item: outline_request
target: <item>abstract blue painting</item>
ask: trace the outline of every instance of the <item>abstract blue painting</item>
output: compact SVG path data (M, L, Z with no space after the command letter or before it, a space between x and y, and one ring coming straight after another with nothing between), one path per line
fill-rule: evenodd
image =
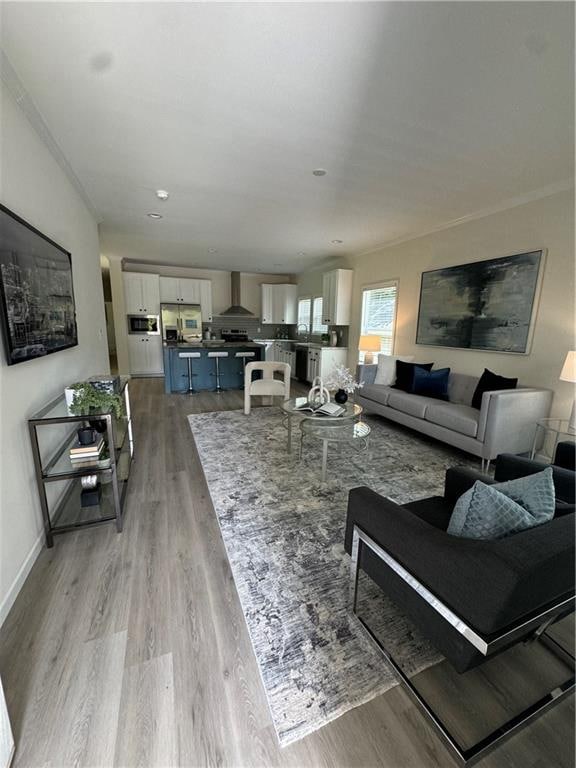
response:
M543 255L541 250L505 257L492 259L424 272L422 276L416 344L517 353L527 353Z

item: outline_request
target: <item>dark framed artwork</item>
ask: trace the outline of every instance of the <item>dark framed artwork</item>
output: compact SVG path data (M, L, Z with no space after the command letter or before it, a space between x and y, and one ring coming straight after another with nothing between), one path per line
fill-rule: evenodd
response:
M0 305L3 333L8 365L15 364L70 348L78 344L71 260L71 254L5 207L0 204Z
M429 271L422 273L416 344L424 345L524 354L529 352L544 259L544 251L540 250Z

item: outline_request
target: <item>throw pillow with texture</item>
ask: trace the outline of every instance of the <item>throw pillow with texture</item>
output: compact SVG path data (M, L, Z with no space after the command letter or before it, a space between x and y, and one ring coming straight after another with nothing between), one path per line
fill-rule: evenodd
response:
M417 366L428 371L432 369L434 363L429 363L423 364L419 363L405 362L398 360L396 362L396 381L393 387L409 393L413 393L414 373L414 368Z
M374 383L379 385L388 386L394 385L396 381L396 361L399 360L405 362L409 362L413 360L413 356L398 356L382 354L378 354L378 366Z
M545 470L526 476L495 484L491 486L525 508L535 519L546 522L554 516L556 503L552 467L547 467Z
M555 507L554 489L552 479L552 470L542 472L519 480L528 481L537 478L535 482L516 485L518 480L489 486L480 481L476 481L473 487L463 494L456 502L447 531L451 535L474 539L498 539L546 523L554 517Z
M496 374L488 369L484 369L484 372L479 380L473 396L471 404L473 408L480 410L482 403L482 397L485 392L507 389L516 389L518 378L507 378Z
M448 391L449 377L451 369L447 368L429 371L419 366L414 367L413 390L414 394L426 396L446 401L449 401Z

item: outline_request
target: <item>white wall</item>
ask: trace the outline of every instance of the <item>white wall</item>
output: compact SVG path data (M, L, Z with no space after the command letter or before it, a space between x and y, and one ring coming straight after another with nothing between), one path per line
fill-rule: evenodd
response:
M168 277L207 279L212 281L212 293L213 315L215 316L226 310L231 304L231 280L229 271L202 269L190 267L180 267L143 263L129 263L124 266L125 271L153 273ZM122 268L120 261L113 256L108 256L110 263L110 272L115 322L118 365L120 372L129 373L128 340L125 305L123 293ZM290 283L294 281L291 275L283 274L247 273L241 272L241 304L259 318L261 313L261 291L260 287L262 283Z
M26 419L44 404L63 391L65 385L92 374L109 371L97 225L80 196L11 96L2 84L1 98L0 155L1 168L0 195L1 202L71 253L79 338L79 346L49 356L8 367L4 349L0 353L0 623L6 614L44 542L42 520L35 481Z
M399 279L399 293L395 353L414 355L416 360L447 366L458 372L480 375L485 367L505 376L518 377L521 384L546 387L555 391L553 414L565 417L569 416L573 387L557 380L567 351L575 348L574 331L574 191L560 193L369 254L350 258L350 264L354 269L353 324L350 337L350 366L356 363L360 320L362 287L389 279ZM421 273L431 269L534 250L542 248L548 250L531 352L527 355L517 355L421 346L415 344Z

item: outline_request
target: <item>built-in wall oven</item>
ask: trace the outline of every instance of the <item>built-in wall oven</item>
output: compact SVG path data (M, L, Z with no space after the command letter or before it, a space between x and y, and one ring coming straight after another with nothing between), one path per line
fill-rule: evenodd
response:
M159 316L155 315L128 315L128 333L132 335L159 335L160 331Z

